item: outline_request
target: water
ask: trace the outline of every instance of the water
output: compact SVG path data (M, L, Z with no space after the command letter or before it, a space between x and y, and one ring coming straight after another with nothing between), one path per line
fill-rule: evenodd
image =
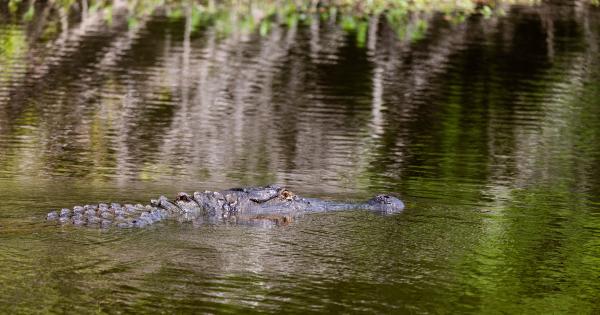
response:
M92 13L84 17L40 4L30 18L25 8L0 7L0 297L1 313L237 312L420 313L600 313L600 77L600 8L577 2L573 5L507 6L505 16L472 16L462 23L451 23L441 14L427 13L400 29L380 17L369 20L365 39L359 31L346 31L329 18L285 26L275 25L267 32L236 30L224 32L221 24L196 24L189 10L178 15L161 8L134 21L116 13L109 21ZM47 226L42 222L48 209L102 201L146 202L160 194L281 182L300 195L342 200L361 200L383 191L400 196L408 203L405 213L386 217L358 211L305 216L289 225L270 228L230 225L194 226L170 222L143 229L105 231ZM409 35L422 20L428 25L421 37Z

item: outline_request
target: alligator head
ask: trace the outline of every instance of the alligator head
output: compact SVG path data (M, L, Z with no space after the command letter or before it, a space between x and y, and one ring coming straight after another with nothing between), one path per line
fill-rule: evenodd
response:
M378 195L373 198L367 201L367 206L368 204L371 210L387 214L395 213L399 212L403 210L405 206L403 202L399 199L393 196L387 195Z

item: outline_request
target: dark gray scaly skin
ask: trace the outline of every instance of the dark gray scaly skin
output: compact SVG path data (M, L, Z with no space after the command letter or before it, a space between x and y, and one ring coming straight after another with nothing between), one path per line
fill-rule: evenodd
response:
M149 205L117 204L119 203L77 206L72 209L65 208L58 211L52 211L47 214L47 221L56 222L64 225L87 226L106 228L113 227L126 228L147 226L168 218L173 218L179 221L210 222L227 221L252 223L265 220L277 223L285 223L294 218L304 214L333 211L360 210L366 210L384 214L390 214L400 212L404 209L404 204L400 199L387 195L379 195L363 203L348 203L322 200L313 198L304 198L297 196L282 186L276 185L260 187L236 188L216 192L210 191L196 192L191 195L184 193L179 193L174 200L170 200L163 196L151 201Z

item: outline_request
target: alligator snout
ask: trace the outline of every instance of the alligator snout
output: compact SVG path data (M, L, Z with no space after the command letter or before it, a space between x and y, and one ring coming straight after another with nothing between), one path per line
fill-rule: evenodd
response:
M399 212L403 210L405 206L403 202L399 199L393 196L389 195L381 194L383 195L378 195L371 199L366 202L373 210L378 211L385 213L394 213Z

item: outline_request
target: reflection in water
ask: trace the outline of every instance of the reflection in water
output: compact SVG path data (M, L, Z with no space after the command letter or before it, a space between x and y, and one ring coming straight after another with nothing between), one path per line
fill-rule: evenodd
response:
M264 311L381 312L442 312L449 308L466 311L541 312L590 313L599 311L600 221L598 214L600 138L599 9L578 1L572 5L510 6L504 16L470 16L462 23L448 22L443 14L423 14L403 30L427 26L421 36L406 36L383 15L366 20L367 31L345 31L333 17L312 19L310 23L271 24L267 31L222 33L223 25L199 23L191 6L175 14L162 7L131 22L125 4L113 6L109 22L103 10L72 18L63 10L40 4L29 22L19 20L0 5L0 171L0 263L0 309L27 312L33 309L49 311L167 310L242 311L254 307ZM144 201L159 194L270 183L285 183L301 194L359 200L380 191L396 192L408 200L409 209L399 216L383 217L358 212L308 216L288 226L269 229L239 226L208 226L200 228L170 223L144 230L100 231L49 228L39 222L48 208L100 201Z

